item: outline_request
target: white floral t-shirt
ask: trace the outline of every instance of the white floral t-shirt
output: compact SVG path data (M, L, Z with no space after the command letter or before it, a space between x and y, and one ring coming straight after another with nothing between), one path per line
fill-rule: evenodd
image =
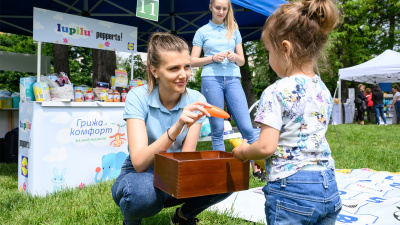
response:
M330 92L322 81L319 76L310 77L303 75L294 75L289 77L281 79L268 87L263 93L261 97L255 121L272 127L280 131L278 146L276 151L273 156L265 160L266 171L268 176L268 181L275 181L289 176L295 173L305 165L313 164L322 165L330 169L334 169L334 162L329 145L325 137L332 108L332 98Z

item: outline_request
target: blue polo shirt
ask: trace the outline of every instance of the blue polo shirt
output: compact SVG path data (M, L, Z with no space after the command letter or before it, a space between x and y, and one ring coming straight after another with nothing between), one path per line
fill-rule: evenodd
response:
M227 31L223 22L221 25L214 24L210 19L209 23L197 30L193 39L193 45L203 48L205 58L206 57L211 56L221 52L227 53L229 51L234 52L236 44L242 43L242 39L239 30L237 30L233 33L232 38L228 42ZM201 76L224 76L241 77L240 70L238 66L233 62L229 62L226 57L223 62L213 62L209 64L203 66Z
M206 102L205 97L197 91L187 88L187 94L183 93L179 101L175 107L168 111L160 102L158 85L156 85L150 94L147 93L148 85L144 85L133 89L127 95L125 106L125 111L123 115L123 119L140 119L145 121L148 138L148 144L150 145L166 132L168 128L174 125L178 120L184 107L196 101L200 100ZM175 149L173 143L167 151L168 152L181 152L182 144L187 134L187 128L185 133L177 136ZM205 118L203 117L195 123L202 123Z

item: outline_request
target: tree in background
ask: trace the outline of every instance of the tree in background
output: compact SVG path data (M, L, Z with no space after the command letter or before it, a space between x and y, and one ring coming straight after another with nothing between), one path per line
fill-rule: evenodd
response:
M73 46L68 48L68 62L71 74L68 74L72 83L75 85L85 84L89 86L92 86L91 70L92 62L91 53L91 49ZM31 54L37 55L37 44L33 42L32 36L27 36L2 33L4 34L0 34L0 51L20 53ZM19 92L19 81L21 77L34 76L38 75L35 73L31 73L11 71L0 71L0 89L6 89L12 92ZM51 65L52 65L50 74L54 72L54 68L53 45L50 43L42 43L42 55L51 56Z
M332 91L336 85L338 78L338 69L345 68L357 65L369 60L382 53L387 49L400 50L400 13L400 2L396 0L338 0L338 8L343 12L341 24L331 33L330 40L326 53L331 70L331 74L325 72L322 77L327 84L328 88ZM348 98L347 87L355 87L355 82L347 81L341 81L342 91L342 97L341 101L343 102Z
M86 48L74 46L70 46L72 47L69 47L69 58L68 58L70 70L70 81L75 85L86 85L90 87L93 87L92 73L92 52L90 48Z
M20 53L37 55L37 44L33 43L33 39L29 36L18 35L12 34L0 33L0 51ZM4 71L0 70L0 89L6 89L12 92L19 92L20 77L36 76L36 73L31 73L12 71ZM51 54L51 44L44 43L42 46L42 54L47 55ZM19 63L24 63L23 61Z
M187 87L198 91L201 92L201 77L202 67L200 67L200 69L196 71L196 73L195 74L191 74L191 76L194 76L194 81L190 81L187 83Z
M135 54L133 58L134 59L133 72L133 77L147 80L146 65L144 65L140 54ZM126 59L122 59L122 57L118 56L117 57L117 66L119 69L126 70L128 74L129 79L130 81L131 68L132 54Z

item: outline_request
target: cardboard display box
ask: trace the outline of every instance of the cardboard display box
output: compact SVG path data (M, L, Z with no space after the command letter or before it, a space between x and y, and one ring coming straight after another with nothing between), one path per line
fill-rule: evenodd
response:
M154 166L154 186L160 189L178 199L239 191L246 190L249 188L249 161L243 163L236 159L232 153L217 151L200 151L198 152L160 153L155 155Z

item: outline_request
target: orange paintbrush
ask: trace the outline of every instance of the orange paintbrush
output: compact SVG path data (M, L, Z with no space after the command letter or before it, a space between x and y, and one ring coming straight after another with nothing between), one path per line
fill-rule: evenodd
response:
M226 119L230 118L230 115L228 113L221 109L215 106L211 105L211 107L204 106L204 107L208 112L211 115L209 116L220 118ZM187 125L185 124L182 129L181 132L182 135L187 127Z

